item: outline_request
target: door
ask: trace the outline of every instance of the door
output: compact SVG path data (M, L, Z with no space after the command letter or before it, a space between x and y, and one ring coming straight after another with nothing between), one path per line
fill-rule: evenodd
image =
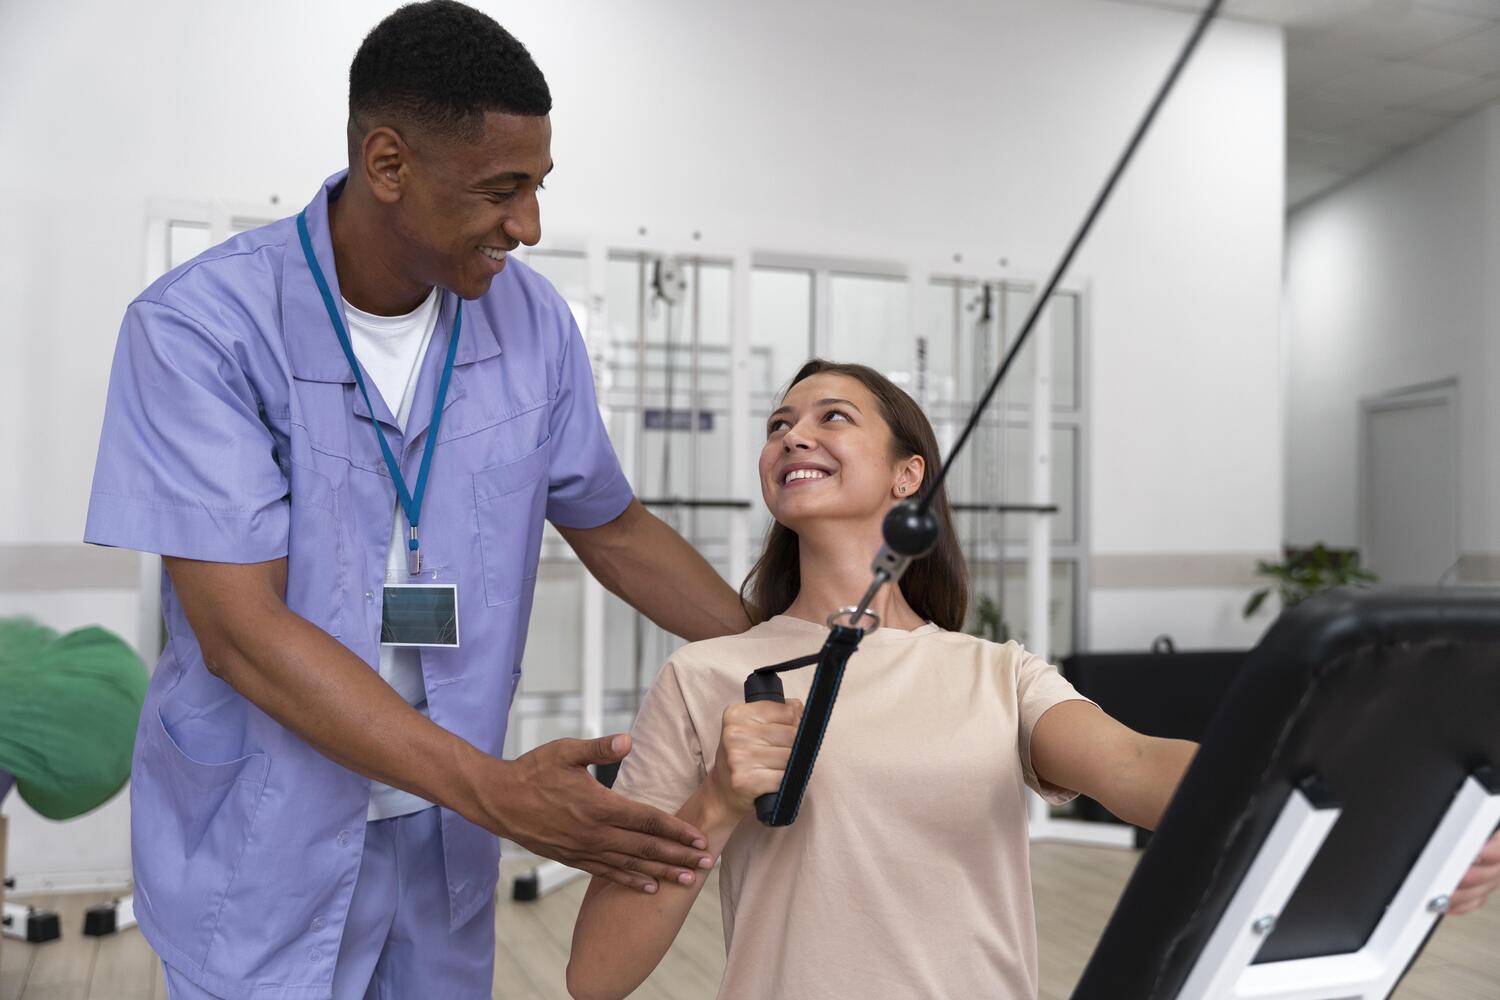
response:
M1366 564L1385 583L1433 586L1441 583L1457 562L1458 504L1456 388L1450 384L1362 402L1361 542Z

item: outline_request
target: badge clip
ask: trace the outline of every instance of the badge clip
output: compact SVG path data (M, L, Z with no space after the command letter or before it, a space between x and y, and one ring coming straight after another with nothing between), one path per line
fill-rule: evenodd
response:
M421 572L422 560L417 526L413 525L409 529L407 561L409 575L415 576Z

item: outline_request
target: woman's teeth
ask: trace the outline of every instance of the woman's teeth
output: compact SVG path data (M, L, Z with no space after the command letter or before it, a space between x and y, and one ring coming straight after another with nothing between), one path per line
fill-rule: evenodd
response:
M810 469L793 470L786 475L783 481L784 485L798 480L819 479L826 478L828 474L820 470Z

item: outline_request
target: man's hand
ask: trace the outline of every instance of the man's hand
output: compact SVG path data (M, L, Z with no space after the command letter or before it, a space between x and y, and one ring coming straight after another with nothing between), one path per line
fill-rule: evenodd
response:
M496 819L490 828L534 853L632 888L654 893L657 878L691 886L700 871L713 867L705 836L686 822L651 807L631 801L603 787L590 774L587 766L617 763L630 751L630 737L619 735L591 740L561 739L539 746L507 766L508 777L496 788L479 790L487 813Z
M1458 887L1451 896L1447 914L1452 915L1462 915L1476 910L1485 904L1489 896L1500 884L1500 831L1497 831L1488 841L1460 882Z

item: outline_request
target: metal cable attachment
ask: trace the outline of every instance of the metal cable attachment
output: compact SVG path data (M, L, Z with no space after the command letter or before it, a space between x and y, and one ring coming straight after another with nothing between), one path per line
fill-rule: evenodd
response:
M826 624L831 628L843 624L860 631L862 635L878 630L881 625L881 620L875 612L856 606L845 606L831 613L826 620ZM855 623L867 619L872 623L868 628L863 628ZM838 620L845 616L849 618L848 622L842 623Z

